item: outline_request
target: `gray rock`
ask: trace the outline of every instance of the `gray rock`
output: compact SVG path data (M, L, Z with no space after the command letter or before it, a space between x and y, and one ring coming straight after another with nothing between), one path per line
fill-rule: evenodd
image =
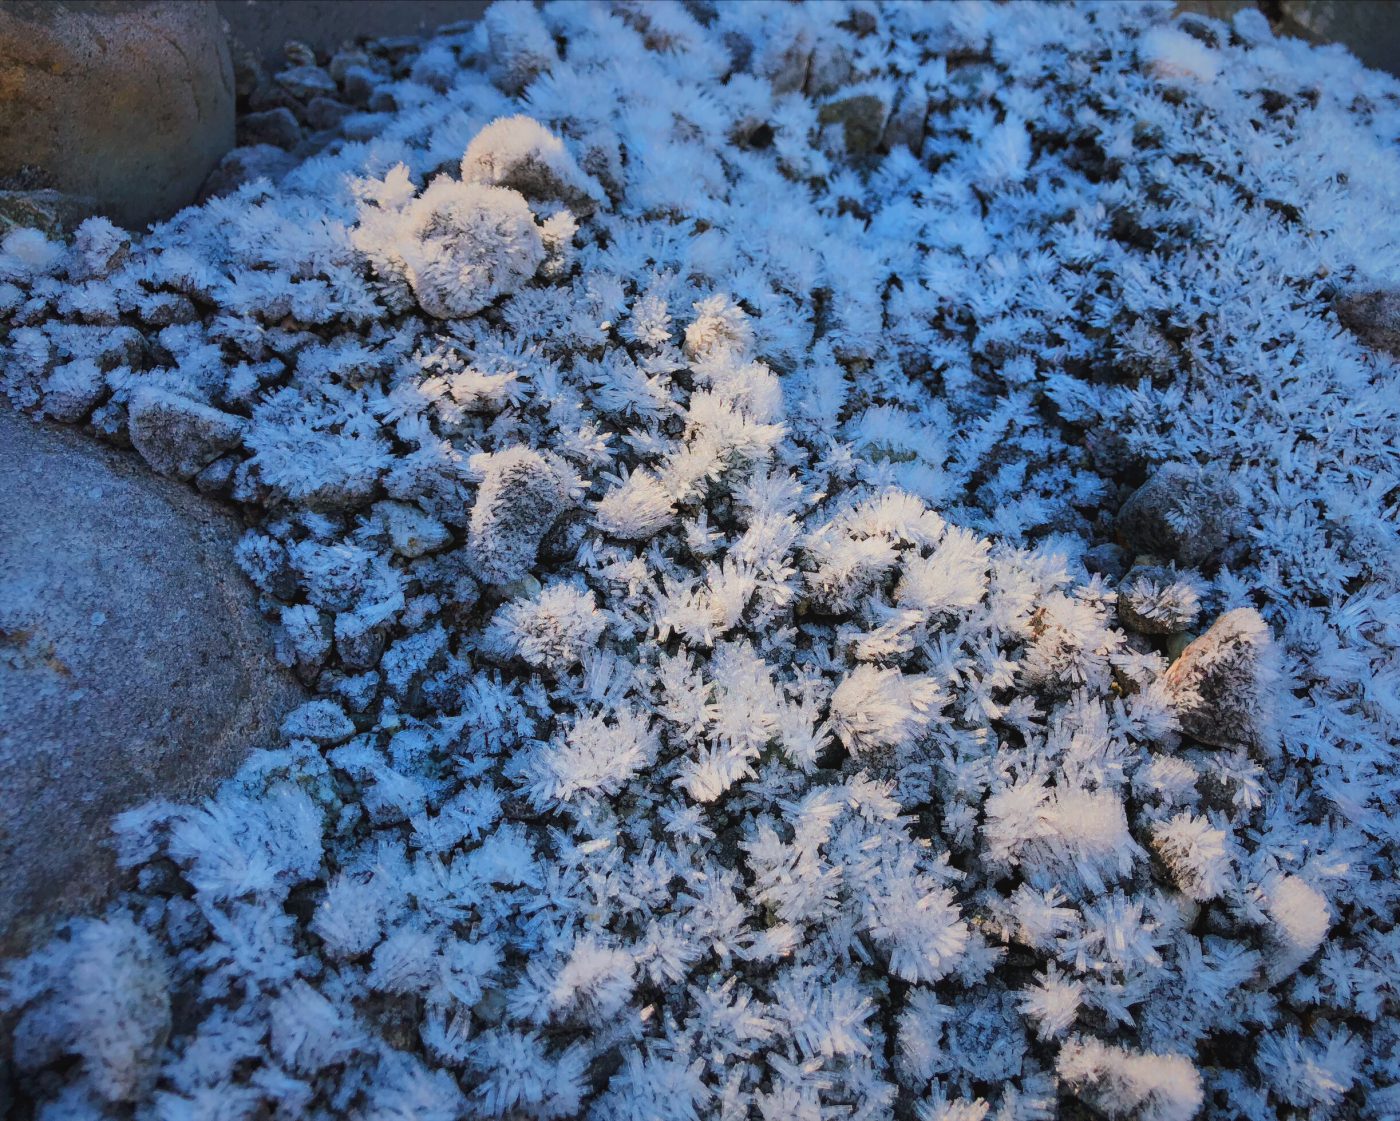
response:
M285 107L278 107L248 114L239 120L239 138L247 144L267 144L287 150L295 148L303 138L301 127L291 110Z
M0 190L0 238L14 228L27 227L39 229L52 238L61 238L96 212L97 204L93 198L70 195L50 189L22 190Z
M880 98L872 94L861 94L825 103L819 109L819 122L824 126L841 126L846 152L854 156L865 156L871 154L879 144L889 116L888 108Z
M1235 531L1237 498L1227 481L1211 473L1175 462L1163 465L1121 506L1114 524L1121 542L1137 553L1158 555L1191 566L1200 566L1216 556L1230 543Z
M183 479L192 478L224 453L239 445L246 427L243 419L177 395L150 388L141 388L132 394L128 423L131 443L157 472Z
M335 129L352 111L351 107L342 102L329 97L314 97L305 105L304 118L311 128L319 130Z
M361 106L367 105L375 90L382 80L372 69L365 65L352 65L345 70L342 85L342 94L352 105Z
M1251 608L1239 608L1219 617L1206 633L1188 644L1164 676L1183 731L1198 742L1218 748L1247 747L1267 756L1273 754L1276 738L1274 722L1278 668L1271 631L1261 616Z
M1092 574L1100 574L1109 579L1119 579L1126 573L1131 563L1131 557L1118 545L1111 543L1105 543L1086 550L1083 559L1087 571Z
M279 72L274 76L274 80L279 86L299 99L306 100L320 96L333 96L336 91L335 81L320 67L303 65L288 68Z
M425 34L440 26L462 20L479 18L487 5L486 0L354 0L297 0L293 4L282 0L219 0L219 7L236 37L261 57L266 65L279 68L283 65L283 47L289 38L297 39L327 55L333 54L349 39ZM330 67L335 75L334 59Z
M28 165L43 170L52 187L66 195L91 197L102 214L136 228L191 204L202 181L234 140L234 83L231 63L216 6L206 0L127 0L105 3L77 0L12 0L0 6L0 70L4 75L4 96L0 96L0 176L7 176Z
M134 457L0 410L0 591L0 867L0 953L16 953L66 915L100 904L116 882L108 841L111 815L153 799L190 800L207 795L236 768L251 747L277 744L279 719L305 696L274 660L272 628L256 613L255 594L233 563L239 525L185 487L154 476Z
M200 202L230 193L244 184L264 177L274 184L298 164L297 158L289 152L272 145L259 143L235 148L227 153L206 180L200 192Z

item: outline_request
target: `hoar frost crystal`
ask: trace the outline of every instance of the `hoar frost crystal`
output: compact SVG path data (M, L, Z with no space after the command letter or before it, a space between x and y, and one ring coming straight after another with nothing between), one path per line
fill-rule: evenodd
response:
M1397 887L1400 407L1396 359L1364 315L1400 284L1400 86L1340 53L1278 39L1252 10L1227 25L1151 4L505 4L410 51L371 48L351 70L371 93L330 146L274 184L257 180L135 238L95 218L66 246L19 229L0 251L4 391L20 409L77 424L240 506L250 524L238 558L282 627L282 655L317 693L208 805L134 808L115 827L129 891L5 972L18 1086L40 1119L463 1118L718 1119L1385 1118L1400 1112Z

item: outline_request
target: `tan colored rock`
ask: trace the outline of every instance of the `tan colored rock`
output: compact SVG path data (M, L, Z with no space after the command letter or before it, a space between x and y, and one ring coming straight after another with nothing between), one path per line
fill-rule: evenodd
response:
M130 0L102 3L73 0L8 0L0 6L0 178L38 171L48 186L67 195L92 197L100 213L134 228L168 216L193 201L201 183L234 140L234 93L232 69L219 14L213 0Z
M155 798L183 801L207 796L236 769L250 748L280 744L279 723L305 696L273 659L273 630L257 613L254 594L232 559L240 528L234 519L180 484L154 476L135 455L106 448L69 431L44 427L0 408L0 634L0 868L0 956L20 951L68 915L97 906L117 883L109 841L111 815Z
M1378 289L1347 292L1334 301L1334 309L1340 322L1368 347L1383 350L1396 357L1400 357L1400 291Z

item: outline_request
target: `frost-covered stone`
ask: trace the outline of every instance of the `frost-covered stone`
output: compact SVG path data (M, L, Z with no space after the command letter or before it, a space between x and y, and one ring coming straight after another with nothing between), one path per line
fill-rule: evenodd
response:
M504 6L491 6L482 19L487 33L491 72L497 85L508 94L519 94L540 74L549 70L558 60L558 49L548 28L539 17L524 13L507 13Z
M328 700L312 700L298 707L288 714L281 723L282 734L290 739L309 739L322 747L342 743L356 733L355 725L339 706Z
M1155 554L1192 566L1204 564L1225 548L1235 534L1237 499L1227 480L1184 464L1168 463L1157 469L1140 488L1131 495L1118 512L1115 525L1121 540L1138 553Z
M1267 974L1271 982L1277 982L1293 974L1314 955L1325 939L1332 920L1326 898L1314 887L1298 876L1276 873L1263 884L1264 907L1269 919L1266 931L1267 954L1265 960Z
M520 115L497 120L478 133L468 146L462 160L461 171L463 181L513 189L531 201L557 201L583 216L591 213L603 198L600 186L582 171L561 140L530 117Z
M451 531L436 519L428 515L416 506L400 502L381 502L374 507L374 513L384 528L394 552L408 558L416 558L439 551L452 542Z
M1230 883L1230 862L1225 831L1213 827L1207 820L1185 813L1180 813L1158 827L1153 835L1153 848L1171 871L1177 885L1183 893L1195 900L1204 901L1218 896Z
M1128 1117L1145 1121L1189 1121L1196 1116L1204 1097L1201 1076L1186 1056L1131 1052L1117 1047L1107 1046L1092 1038L1070 1040L1060 1051L1056 1066L1060 1080L1076 1094L1113 1121L1125 1121Z
M1123 626L1138 633L1152 635L1172 634L1188 630L1201 610L1197 583L1170 568L1147 565L1135 565L1126 575L1117 588L1117 614Z
M1207 632L1189 644L1167 671L1165 681L1184 733L1199 741L1215 747L1248 747L1270 755L1275 750L1276 685L1279 672L1272 634L1267 624L1253 608L1238 608L1218 618Z
M475 314L503 294L513 292L534 276L547 257L540 227L524 198L517 191L439 176L419 195L402 202L398 209L363 209L355 244L386 271L401 273L425 313L440 318L456 318Z
M106 379L100 367L90 359L79 359L55 368L46 378L43 385L43 408L46 415L66 423L75 423L85 418L106 395Z
M219 456L240 444L247 426L243 419L181 396L151 388L141 388L131 395L128 425L132 444L147 462L160 473L188 480Z
M469 557L479 577L488 584L507 585L530 573L541 542L565 507L567 495L557 470L539 453L525 447L515 447L483 457L478 465L483 477L471 513L467 548Z

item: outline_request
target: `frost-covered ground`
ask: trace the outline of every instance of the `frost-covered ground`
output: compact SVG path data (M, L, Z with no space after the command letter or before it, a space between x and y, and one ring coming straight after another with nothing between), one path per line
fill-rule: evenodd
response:
M1 256L5 391L18 405L135 445L155 467L232 497L251 519L240 560L285 628L285 655L318 693L208 806L148 806L117 822L134 890L9 973L17 1071L44 1118L769 1118L1325 1118L1399 1115L1400 557L1400 395L1374 290L1400 286L1400 86L1340 53L1271 39L1263 17L1177 23L1158 5L827 5L513 4L400 60L346 138L275 186L253 184L135 239L91 221L70 249L14 233Z

